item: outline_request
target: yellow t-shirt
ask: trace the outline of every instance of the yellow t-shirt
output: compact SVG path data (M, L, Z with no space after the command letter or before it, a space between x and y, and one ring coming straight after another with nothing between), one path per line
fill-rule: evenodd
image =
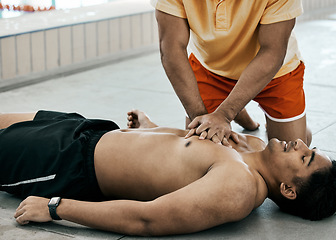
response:
M166 13L182 18L187 18L191 29L190 49L205 68L219 75L238 80L243 71L256 55L260 47L258 40L258 24L268 24L288 20L295 18L303 13L302 0L216 0L151 0L151 4L157 9ZM292 33L289 42L284 64L275 77L284 75L292 71L300 64L301 58L294 33Z

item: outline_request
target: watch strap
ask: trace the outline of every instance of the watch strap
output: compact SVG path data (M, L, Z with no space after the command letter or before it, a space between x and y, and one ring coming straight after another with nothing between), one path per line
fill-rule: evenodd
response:
M57 215L56 210L59 204L60 200L60 197L59 200L57 203L58 204L51 204L53 205L48 204L49 210L50 215L53 220L63 220Z
M63 220L57 215L56 210L57 207L55 206L53 207L49 207L49 211L50 215L53 220Z

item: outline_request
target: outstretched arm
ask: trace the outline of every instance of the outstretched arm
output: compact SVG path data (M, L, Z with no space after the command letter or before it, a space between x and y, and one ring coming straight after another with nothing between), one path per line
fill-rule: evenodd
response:
M67 199L62 199L60 204L57 209L57 213L62 219L88 226L93 228L121 233L121 234L150 236L151 235L160 235L181 234L195 232L210 228L220 224L233 221L237 221L247 216L253 210L255 203L250 199L256 199L250 184L246 184L245 180L251 183L251 179L245 179L240 173L234 175L230 174L231 177L223 179L223 171L215 168L208 172L204 177L189 185L176 191L158 198L152 201L146 202L127 200L118 200L102 202L85 202ZM21 203L14 216L19 224L26 224L30 221L39 222L44 222L51 221L47 205L49 199L37 197L29 197ZM245 184L236 184L245 182Z

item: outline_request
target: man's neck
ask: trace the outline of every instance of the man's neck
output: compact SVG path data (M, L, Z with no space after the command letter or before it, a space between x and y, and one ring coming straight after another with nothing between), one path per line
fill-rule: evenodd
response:
M259 194L264 196L265 199L269 194L270 188L273 185L274 181L273 177L271 176L270 172L266 163L267 161L264 159L268 156L267 155L264 150L262 151L247 152L239 153L241 156L244 162L248 165L249 169L251 172L255 177L257 181Z
M255 171L259 173L261 175L263 175L264 170L263 157L264 159L263 152L264 151L253 151L249 152L239 152L243 160L249 167L250 171Z

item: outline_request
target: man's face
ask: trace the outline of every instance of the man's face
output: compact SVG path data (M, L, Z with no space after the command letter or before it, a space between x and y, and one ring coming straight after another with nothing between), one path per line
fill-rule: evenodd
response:
M317 171L331 167L332 164L330 159L323 153L317 149L309 149L303 141L299 139L293 142L280 141L276 139L271 139L267 147L270 152L271 163L273 168L280 181L283 182L292 183L293 177L307 178Z

